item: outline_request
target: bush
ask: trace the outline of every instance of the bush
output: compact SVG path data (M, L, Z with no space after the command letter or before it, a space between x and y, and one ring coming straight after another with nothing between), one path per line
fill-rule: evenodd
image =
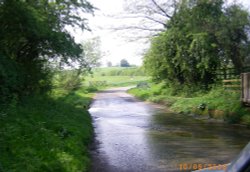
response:
M55 85L60 88L62 88L69 91L78 89L79 88L82 86L82 80L83 80L80 75L77 74L77 71L65 71L58 73L55 77Z
M0 96L1 94L0 104L10 100L12 98L13 94L17 93L17 92L19 89L19 84L21 84L20 78L19 80L18 78L18 74L15 63L14 63L9 59L4 57L6 56L0 56L1 60L0 67Z
M149 94L148 90L141 89L135 88L133 88L129 90L129 93L131 93L137 97L138 97L143 100L148 100L146 99L150 97L150 92Z
M242 123L246 124L249 128L250 126L250 114L247 114L243 115L241 119Z

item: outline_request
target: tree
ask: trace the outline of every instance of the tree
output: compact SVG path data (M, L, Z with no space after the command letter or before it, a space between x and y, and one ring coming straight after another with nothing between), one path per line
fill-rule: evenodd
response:
M61 65L66 64L70 65L73 63L78 63L78 66L83 69L87 65L85 59L81 56L82 52L81 45L77 44L67 31L65 30L65 26L69 25L83 29L88 29L85 20L80 13L93 12L93 8L91 4L83 0L77 1L72 1L62 0L58 1L44 0L24 0L20 1L14 0L2 0L0 4L0 57L1 59L0 64L1 68L0 72L0 95L9 96L7 92L19 95L28 94L48 89L50 85L50 63L55 60L59 61ZM8 73L9 69L8 66L11 66L12 72Z
M101 65L100 60L101 58L103 53L101 51L101 41L99 37L94 37L94 38L87 40L84 42L83 42L82 46L84 50L83 55L84 56L87 63L91 68L95 67L99 67Z
M249 63L244 63L245 62L248 55L250 54L249 49L249 42L250 24L249 15L248 11L244 10L239 6L235 4L225 9L225 14L221 19L220 24L221 22L221 27L222 29L218 33L219 37L218 35L219 42L223 50L220 55L224 58L224 68L230 65L233 67L235 67L237 72L241 73L244 66L244 64L248 64L249 66Z
M126 59L122 59L120 62L120 66L123 67L130 67L130 65Z
M182 2L174 16L168 21L168 28L152 39L150 48L146 54L144 60L144 66L148 73L152 75L155 81L161 81L165 80L173 84L183 84L208 88L208 86L216 81L216 71L223 66L226 67L230 67L230 64L239 69L242 65L244 51L246 53L249 46L249 37L246 37L250 30L249 19L249 14L238 6L237 7L232 6L223 8L223 1L221 0L216 1L204 0L188 0ZM240 16L243 20L235 20Z
M107 63L107 67L112 67L112 62L108 61Z
M126 0L124 4L124 9L125 9L124 13L111 17L114 19L123 20L122 24L113 26L111 28L116 31L122 32L123 30L125 36L138 40L138 38L142 39L149 38L156 35L160 32L165 30L168 26L167 20L168 22L176 12L177 8L179 4L179 0L167 0L169 1L163 0Z

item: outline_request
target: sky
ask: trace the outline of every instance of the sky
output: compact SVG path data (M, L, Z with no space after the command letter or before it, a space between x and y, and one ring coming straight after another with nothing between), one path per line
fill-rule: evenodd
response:
M87 0L92 4L99 9L95 11L94 16L90 15L87 15L89 28L93 31L89 32L87 31L81 32L83 31L77 30L71 31L75 38L76 42L80 43L87 39L90 39L94 37L100 37L101 43L101 51L103 52L103 56L101 60L102 66L106 66L107 62L110 61L114 65L119 64L121 59L126 59L130 64L141 65L142 63L143 54L149 46L149 42L147 42L140 40L132 40L128 38L126 40L126 32L130 32L127 30L122 32L120 31L115 31L109 28L112 26L120 26L125 21L121 19L114 19L122 13L124 13L125 1L127 0ZM250 9L250 0L237 0L237 2L240 2L246 9ZM229 2L233 2L233 0L228 0ZM129 22L128 20L125 22ZM116 17L109 17L114 16ZM126 1L132 1L128 0Z

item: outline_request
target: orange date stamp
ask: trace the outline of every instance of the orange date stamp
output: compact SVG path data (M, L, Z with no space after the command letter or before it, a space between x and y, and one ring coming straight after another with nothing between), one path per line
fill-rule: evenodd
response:
M184 171L197 170L205 169L206 168L208 170L223 170L225 171L227 167L225 164L210 164L194 163L180 163L178 167L180 171Z

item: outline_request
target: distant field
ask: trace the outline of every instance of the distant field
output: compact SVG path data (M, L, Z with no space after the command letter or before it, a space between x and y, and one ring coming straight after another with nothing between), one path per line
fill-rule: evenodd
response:
M105 81L108 86L120 86L135 85L140 82L145 81L146 81L150 78L143 76L137 76L133 77L127 76L98 76L91 78L92 77L87 77L84 82L84 85L89 86L90 82L95 82L93 83L100 81Z
M121 86L136 85L137 83L149 80L149 77L145 76L145 74L143 70L137 67L131 67L127 68L119 67L109 67L107 68L99 68L93 69L93 74L89 75L90 76L85 77L84 85L88 86L92 83L93 84L97 83L95 84L105 83L107 87L108 86Z
M93 75L96 76L146 76L145 72L144 71L141 67L107 67L103 68L96 68L91 71L93 71Z
M102 67L98 68L95 68L91 70L95 73L93 74L98 74L105 73L109 72L113 70L123 70L123 68L121 67L105 67L101 68ZM133 67L129 68L128 69L133 69ZM126 69L128 68L124 68Z

